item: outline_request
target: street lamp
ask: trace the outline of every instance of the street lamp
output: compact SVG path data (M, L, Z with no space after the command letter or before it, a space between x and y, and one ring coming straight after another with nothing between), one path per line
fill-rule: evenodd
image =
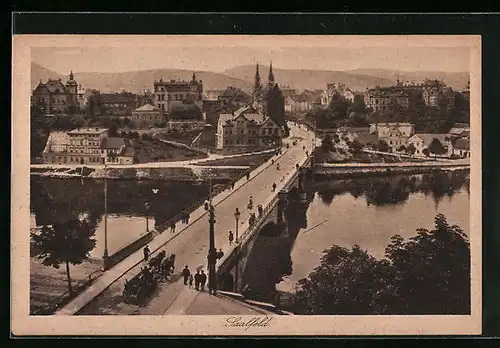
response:
M216 270L217 252L215 246L215 213L214 208L212 204L212 177L210 172L209 181L209 240L208 263L208 286L210 294L215 294L217 286L216 281Z
M105 267L106 269L108 258L108 244L107 223L107 190L107 166L105 161L104 164L104 252L103 259Z
M147 202L145 202L144 207L145 205L146 213L146 232L149 232L149 211L151 207L151 205Z
M236 223L235 234L236 232L236 238L235 240L237 244L239 241L238 233L239 219L241 214L240 213L238 208L236 208L235 211L234 215Z

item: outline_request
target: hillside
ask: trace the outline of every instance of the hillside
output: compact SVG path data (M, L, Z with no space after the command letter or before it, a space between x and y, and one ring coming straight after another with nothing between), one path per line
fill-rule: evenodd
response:
M339 71L319 70L301 70L272 68L275 76L276 82L280 85L289 85L297 89L302 90L307 89L311 90L318 89L325 89L327 83L338 82L346 85L353 90L361 92L366 90L366 88L371 88L377 85L386 86L393 84L396 81L386 78L366 75L355 73L351 73ZM221 73L231 77L249 81L253 81L255 74L255 65L249 66L241 66L228 69ZM268 74L268 66L260 66L260 72L263 83L266 83Z
M53 71L45 68L35 63L31 63L31 89L33 89L37 86L40 81L46 82L48 78L55 79L60 78L64 80L68 78L64 76Z
M145 89L153 89L153 80L162 78L166 80L172 79L191 80L193 71L189 70L163 69L156 70L149 70L114 73L81 73L75 72L75 79L86 88L101 90L101 92L119 91L124 90L137 93ZM203 80L204 90L217 89L224 89L228 86L233 86L241 89L247 92L252 88L251 84L239 79L226 76L222 74L218 73L202 71L196 71L196 78ZM65 83L67 77L47 69L35 63L31 63L31 84L32 88L36 87L40 80L45 81L49 78L61 78Z
M368 76L374 76L389 79L395 82L399 76L400 81L421 81L426 78L443 80L448 85L457 90L461 90L465 88L469 76L469 72L449 72L427 71L402 71L387 69L357 69L355 70L347 71L348 73L357 74Z

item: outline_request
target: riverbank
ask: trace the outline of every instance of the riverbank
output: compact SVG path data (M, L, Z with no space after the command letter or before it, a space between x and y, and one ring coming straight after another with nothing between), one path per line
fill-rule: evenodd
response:
M30 175L52 178L66 179L73 178L105 179L105 177L110 180L150 180L173 181L191 181L195 182L207 180L211 177L218 182L232 180L241 176L250 168L246 166L207 167L199 166L185 167L145 168L121 168L113 167L105 169L103 168L92 168L88 167L80 168L61 167L55 168L31 167Z
M315 164L314 177L317 180L333 179L354 178L358 178L370 176L382 176L402 174L412 175L413 174L425 174L461 170L470 170L470 164L466 162L432 162L422 163L410 162L408 163L386 163L368 164L354 163L332 164L323 163L323 164Z

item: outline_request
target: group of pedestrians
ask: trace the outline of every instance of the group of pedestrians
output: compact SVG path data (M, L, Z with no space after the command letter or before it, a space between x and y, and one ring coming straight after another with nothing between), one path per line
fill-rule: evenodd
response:
M204 271L205 270L199 270L193 275L190 271L187 264L181 273L183 277L184 281L184 285L188 285L190 289L191 288L193 287L193 282L194 280L195 288L198 291L205 291L205 287L207 280L207 276Z
M181 222L184 224L189 224L190 215L187 213L182 213L181 218Z

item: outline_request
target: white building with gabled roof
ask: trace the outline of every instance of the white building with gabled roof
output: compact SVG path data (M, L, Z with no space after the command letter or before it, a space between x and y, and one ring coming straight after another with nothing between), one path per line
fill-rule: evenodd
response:
M232 147L247 147L258 148L276 145L280 142L282 134L281 129L271 118L266 116L260 112L253 106L247 105L237 110L231 114L221 114L218 120L216 134L216 149L220 149Z

